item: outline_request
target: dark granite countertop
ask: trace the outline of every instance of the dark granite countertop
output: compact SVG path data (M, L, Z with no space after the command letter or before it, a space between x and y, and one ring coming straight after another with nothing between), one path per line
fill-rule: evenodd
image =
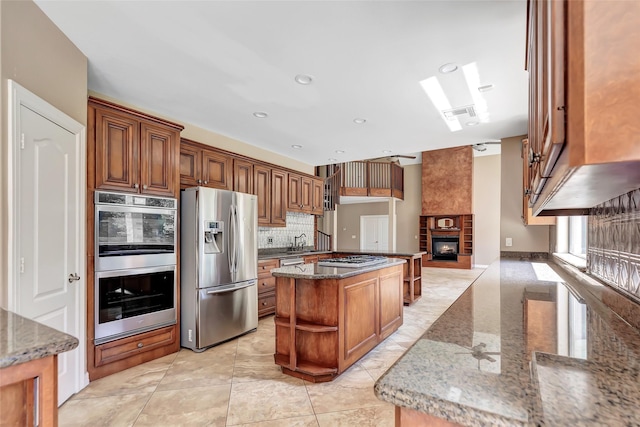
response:
M328 279L341 279L396 265L404 264L405 260L393 258L388 258L383 262L378 264L367 266L354 268L348 267L326 267L315 264L305 264L282 267L271 270L272 275L278 277L285 277L297 279L309 279L313 280Z
M311 248L305 249L301 251L287 251L286 248L274 248L272 249L263 249L259 250L258 259L262 260L278 258L283 258L300 257L331 253L346 254L366 254L386 256L392 257L397 256L409 257L414 256L421 256L427 253L426 252L396 251L368 251L348 250L326 251L315 251Z
M613 291L600 284L577 279L552 262L532 262L501 259L492 264L427 331L375 384L374 390L379 399L467 426L560 425L640 425L640 332L610 309L603 297Z
M0 308L0 369L10 366L72 350L77 347L79 342L77 338L21 316Z
M417 252L405 251L390 251L336 251L336 253L353 254L366 254L386 256L392 257L395 256L402 256L404 257L421 256L427 253L426 252L416 251Z

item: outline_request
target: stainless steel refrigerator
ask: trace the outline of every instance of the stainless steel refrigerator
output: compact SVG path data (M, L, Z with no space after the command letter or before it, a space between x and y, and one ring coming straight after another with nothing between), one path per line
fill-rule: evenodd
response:
M203 187L195 187L181 191L181 240L180 244L181 310L181 346L198 351L256 329L258 321L257 290L257 197L253 195Z

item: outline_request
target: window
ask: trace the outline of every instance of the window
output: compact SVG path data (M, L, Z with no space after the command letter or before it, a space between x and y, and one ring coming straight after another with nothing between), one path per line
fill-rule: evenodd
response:
M564 261L577 267L582 269L586 268L587 238L587 216L577 216L565 217L559 216L556 221L557 243L555 255Z
M586 258L587 240L587 216L569 216L568 239L568 252L574 255L582 258Z

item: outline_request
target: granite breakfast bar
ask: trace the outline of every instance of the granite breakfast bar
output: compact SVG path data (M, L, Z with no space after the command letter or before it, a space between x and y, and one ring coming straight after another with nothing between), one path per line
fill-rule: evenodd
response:
M56 426L58 405L57 382L58 354L67 351L72 350L78 346L78 339L69 335L0 308L0 425L27 425ZM34 406L37 402L37 418L34 419Z
M403 300L402 289L404 260L390 258L374 265L353 268L345 267L328 267L315 264L305 264L278 268L270 271L276 278L276 342L275 363L281 367L284 373L313 382L331 381L400 327L403 321Z
M624 298L611 289L592 280L577 279L552 262L533 262L502 259L492 264L392 367L377 380L374 390L378 398L396 405L396 426L434 425L439 426L523 426L640 425L640 332L612 310ZM623 316L638 315L638 306L626 301Z

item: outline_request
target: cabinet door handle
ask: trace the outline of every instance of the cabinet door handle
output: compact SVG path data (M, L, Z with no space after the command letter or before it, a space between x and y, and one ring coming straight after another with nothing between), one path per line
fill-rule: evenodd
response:
M143 343L141 342L140 341L137 345L138 348L142 348L143 347Z
M209 183L208 182L206 179L204 182L205 185Z
M139 184L138 183L134 183L133 186L133 188L137 189L139 188Z
M143 189L146 189L144 190L148 189L148 185L144 184L146 185L143 185Z
M198 184L201 184L202 182L201 178L200 180L199 178L197 181Z
M267 302L262 302L262 305L265 306L267 305Z
M68 278L68 282L71 283L75 281L79 281L80 280L80 276L78 274L74 273L71 273Z

